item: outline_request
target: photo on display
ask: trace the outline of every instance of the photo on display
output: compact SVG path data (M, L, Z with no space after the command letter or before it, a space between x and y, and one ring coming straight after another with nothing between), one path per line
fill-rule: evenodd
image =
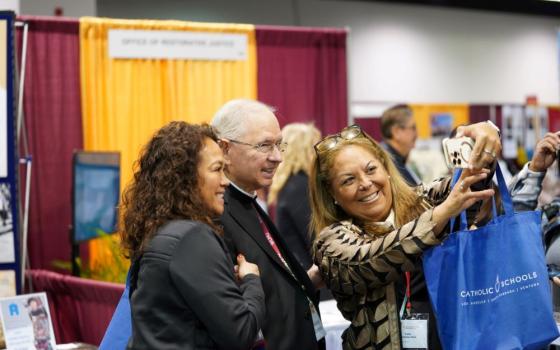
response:
M533 153L534 148L538 140L542 139L548 131L548 112L547 108L531 105L525 106L525 144L524 146L527 153L528 158L531 158Z
M56 349L55 339L46 293L36 293L34 294L27 294L6 298L0 298L1 318L3 331L6 345L8 349L37 350L52 350Z
M524 110L521 105L504 105L502 108L502 156L506 159L516 159L518 156L518 148L523 146L524 138L524 125L523 116Z
M15 249L14 244L13 223L11 203L11 192L9 183L0 183L0 263L11 263L15 262Z
M432 137L446 137L452 132L453 126L454 118L452 114L448 113L431 113L430 124Z

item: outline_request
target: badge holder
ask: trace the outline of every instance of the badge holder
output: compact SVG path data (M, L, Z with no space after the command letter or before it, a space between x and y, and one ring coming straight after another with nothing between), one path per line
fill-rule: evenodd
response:
M410 292L410 273L406 271L407 290L399 313L401 326L401 341L403 349L428 349L428 337L429 313L411 313Z

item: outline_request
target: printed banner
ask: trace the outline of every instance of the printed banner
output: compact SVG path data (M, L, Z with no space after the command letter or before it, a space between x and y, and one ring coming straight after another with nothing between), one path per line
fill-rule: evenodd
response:
M248 39L246 34L232 34L179 31L149 30L121 30L113 29L108 32L109 57L126 59L133 58L172 59L215 60L246 60Z

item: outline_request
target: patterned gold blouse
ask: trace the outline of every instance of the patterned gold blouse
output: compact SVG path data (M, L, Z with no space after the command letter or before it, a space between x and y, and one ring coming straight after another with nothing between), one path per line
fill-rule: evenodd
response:
M428 209L416 219L397 229L392 228L385 236L375 236L366 234L363 229L350 221L337 222L322 230L313 245L314 261L319 267L323 278L336 300L339 309L345 318L352 322L343 335L343 349L400 349L400 335L394 283L404 272L414 269L413 259L425 249L440 243L441 238L436 236L433 230L435 223L431 221L432 209ZM437 205L446 198L449 191L449 179L439 179L423 190L423 196L429 206Z

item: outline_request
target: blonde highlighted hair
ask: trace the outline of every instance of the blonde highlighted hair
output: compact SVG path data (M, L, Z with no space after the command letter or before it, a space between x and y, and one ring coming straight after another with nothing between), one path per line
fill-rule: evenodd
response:
M361 147L372 154L382 165L390 177L390 183L392 195L392 208L395 214L395 225L398 227L416 218L427 209L426 203L414 188L410 187L402 177L393 163L390 155L374 140L368 135L364 133L360 136L349 140L340 138L335 147L316 155L311 170L309 183L311 214L311 225L312 234L318 235L322 229L336 222L354 218L336 204L331 193L330 171L339 152L346 146L353 145ZM370 225L364 225L366 231ZM369 232L374 234L377 232Z
M290 177L298 172L302 171L309 176L311 167L313 161L314 153L313 145L319 141L321 137L320 131L311 123L292 123L285 125L282 131L283 142L287 142L288 146L283 156L283 160L280 164L273 178L273 181L268 194L268 203L270 204L275 202L280 192Z

